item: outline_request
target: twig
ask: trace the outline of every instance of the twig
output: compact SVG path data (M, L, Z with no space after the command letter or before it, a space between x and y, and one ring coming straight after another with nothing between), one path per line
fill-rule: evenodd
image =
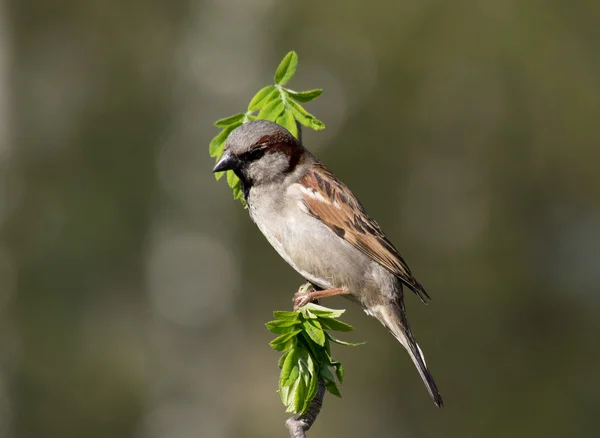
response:
M321 410L325 393L325 382L321 379L319 382L318 390L307 411L304 415L290 417L286 422L286 426L288 429L290 434L290 438L306 438L306 433L311 427L315 421Z
M290 417L286 422L286 426L288 429L290 434L290 438L306 438L306 432L311 428L315 421L321 410L326 390L325 381L320 378L318 389L316 394L307 410L303 415ZM301 138L301 127L297 121L298 126L299 138ZM315 304L319 303L318 299L310 301ZM311 288L314 292L316 288L311 283ZM301 286L299 290L302 290L303 286ZM310 283L305 284L309 285Z

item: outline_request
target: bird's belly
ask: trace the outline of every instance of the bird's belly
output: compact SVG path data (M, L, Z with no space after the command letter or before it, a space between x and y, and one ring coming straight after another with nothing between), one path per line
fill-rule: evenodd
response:
M322 288L326 289L345 287L352 293L356 293L361 289L365 271L370 265L370 260L347 242L336 235L323 223L308 215L296 216L292 215L283 216L279 220L277 226L265 227L257 223L266 238L281 256L287 262L299 273L308 280Z

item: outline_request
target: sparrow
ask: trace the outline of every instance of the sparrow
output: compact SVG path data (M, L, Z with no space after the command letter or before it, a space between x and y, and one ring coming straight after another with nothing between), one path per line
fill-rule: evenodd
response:
M231 132L213 172L233 171L240 178L243 195L251 218L280 256L313 286L313 291L299 292L294 298L294 309L316 299L337 295L342 295L361 306L367 314L378 319L407 350L436 406L442 407L443 401L409 325L405 309L403 290L405 286L412 291L425 303L429 296L421 284L415 279L405 261L377 224L367 213L350 189L313 155L285 128L271 121L257 120L242 125Z

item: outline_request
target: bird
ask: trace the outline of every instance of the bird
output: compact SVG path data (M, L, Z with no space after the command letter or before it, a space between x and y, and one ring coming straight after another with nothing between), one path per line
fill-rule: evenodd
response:
M414 292L424 304L430 298L424 288L414 277L405 261L374 219L370 217L351 190L341 181L298 140L282 126L266 120L254 120L241 125L232 131L226 140L223 152L212 172L233 171L240 180L242 192L251 218L278 254L313 286L313 291L298 292L294 297L294 310L310 301L331 296L341 295L360 305L366 313L380 321L408 352L436 406L443 407L443 401L423 354L414 337L407 318L403 292L405 287Z

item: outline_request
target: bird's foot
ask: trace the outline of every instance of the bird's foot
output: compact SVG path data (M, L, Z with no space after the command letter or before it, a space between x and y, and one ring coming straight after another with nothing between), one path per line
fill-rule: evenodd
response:
M312 301L327 297L339 295L344 295L349 293L345 287L323 290L315 291L311 284L309 283L301 286L297 293L294 295L293 302L294 303L293 310L296 311L301 307ZM308 290L312 289L312 291Z
M309 281L301 286L294 296L292 302L293 300L293 311L297 311L301 307L305 305L312 300L311 295L315 291L313 286Z

